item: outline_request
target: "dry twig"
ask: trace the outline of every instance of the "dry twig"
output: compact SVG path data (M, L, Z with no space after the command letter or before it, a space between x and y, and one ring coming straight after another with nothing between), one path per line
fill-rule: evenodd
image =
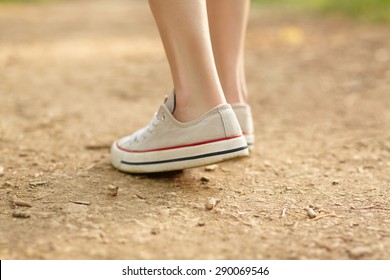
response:
M90 205L90 202L84 201L71 200L70 202L75 204L86 205Z

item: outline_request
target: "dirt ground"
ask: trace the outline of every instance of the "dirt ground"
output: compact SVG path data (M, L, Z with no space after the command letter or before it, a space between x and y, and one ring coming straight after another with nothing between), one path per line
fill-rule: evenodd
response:
M68 1L36 5L0 6L0 259L390 259L390 26L355 22L351 20L252 7L247 40L247 66L250 100L255 115L256 145L249 157L220 164L213 170L198 168L169 174L131 175L119 172L109 165L109 147L112 141L147 124L172 86L169 70L160 40L146 1ZM211 211L204 209L208 196L221 201ZM312 206L318 217L310 219L305 208ZM111 196L109 186L119 186L118 196Z

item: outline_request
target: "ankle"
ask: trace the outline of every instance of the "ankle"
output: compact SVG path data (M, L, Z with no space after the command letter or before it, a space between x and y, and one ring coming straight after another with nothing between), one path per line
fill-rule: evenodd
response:
M230 104L247 104L247 95L245 94L241 91L235 90L231 91L227 90L226 92L225 90L225 95L226 101Z
M247 102L247 93L246 86L242 84L239 80L234 81L234 79L226 80L227 79L222 79L222 85L224 93L226 100L229 104L235 104L239 103L246 104Z
M213 95L214 94L203 96L185 95L181 93L176 93L176 106L173 115L175 119L181 122L186 122L191 121L199 117L208 112L208 111L221 104L227 103L224 97L217 94Z

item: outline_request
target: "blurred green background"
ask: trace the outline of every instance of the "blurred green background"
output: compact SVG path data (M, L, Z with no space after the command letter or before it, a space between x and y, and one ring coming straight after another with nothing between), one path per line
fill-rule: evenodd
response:
M254 0L252 1L258 4L277 6L280 6L302 10L306 10L324 13L340 14L356 18L362 20L385 22L390 22L390 0Z
M25 2L23 3L32 2L39 2L39 0L0 0L0 3L21 3Z
M255 4L261 5L276 6L301 10L306 11L347 15L348 16L361 20L384 22L390 22L390 0L252 0ZM0 0L0 3L16 3L39 2L44 2L53 1L55 0Z
M21 3L37 3L53 1L55 0L0 0L0 4L4 4Z

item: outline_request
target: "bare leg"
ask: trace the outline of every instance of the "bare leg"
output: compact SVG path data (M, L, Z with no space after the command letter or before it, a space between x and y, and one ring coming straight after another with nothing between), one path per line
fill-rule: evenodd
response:
M179 121L188 121L198 117L210 109L218 105L226 102L220 82L214 60L210 36L207 14L206 0L187 1L179 0L149 0L150 6L158 27L168 60L170 67L176 94L176 101L177 106L174 115Z
M215 61L217 67L220 80L222 85L226 100L230 103L245 103L247 100L247 94L244 65L244 44L250 1L248 0L207 0L207 10L208 14L211 38Z

